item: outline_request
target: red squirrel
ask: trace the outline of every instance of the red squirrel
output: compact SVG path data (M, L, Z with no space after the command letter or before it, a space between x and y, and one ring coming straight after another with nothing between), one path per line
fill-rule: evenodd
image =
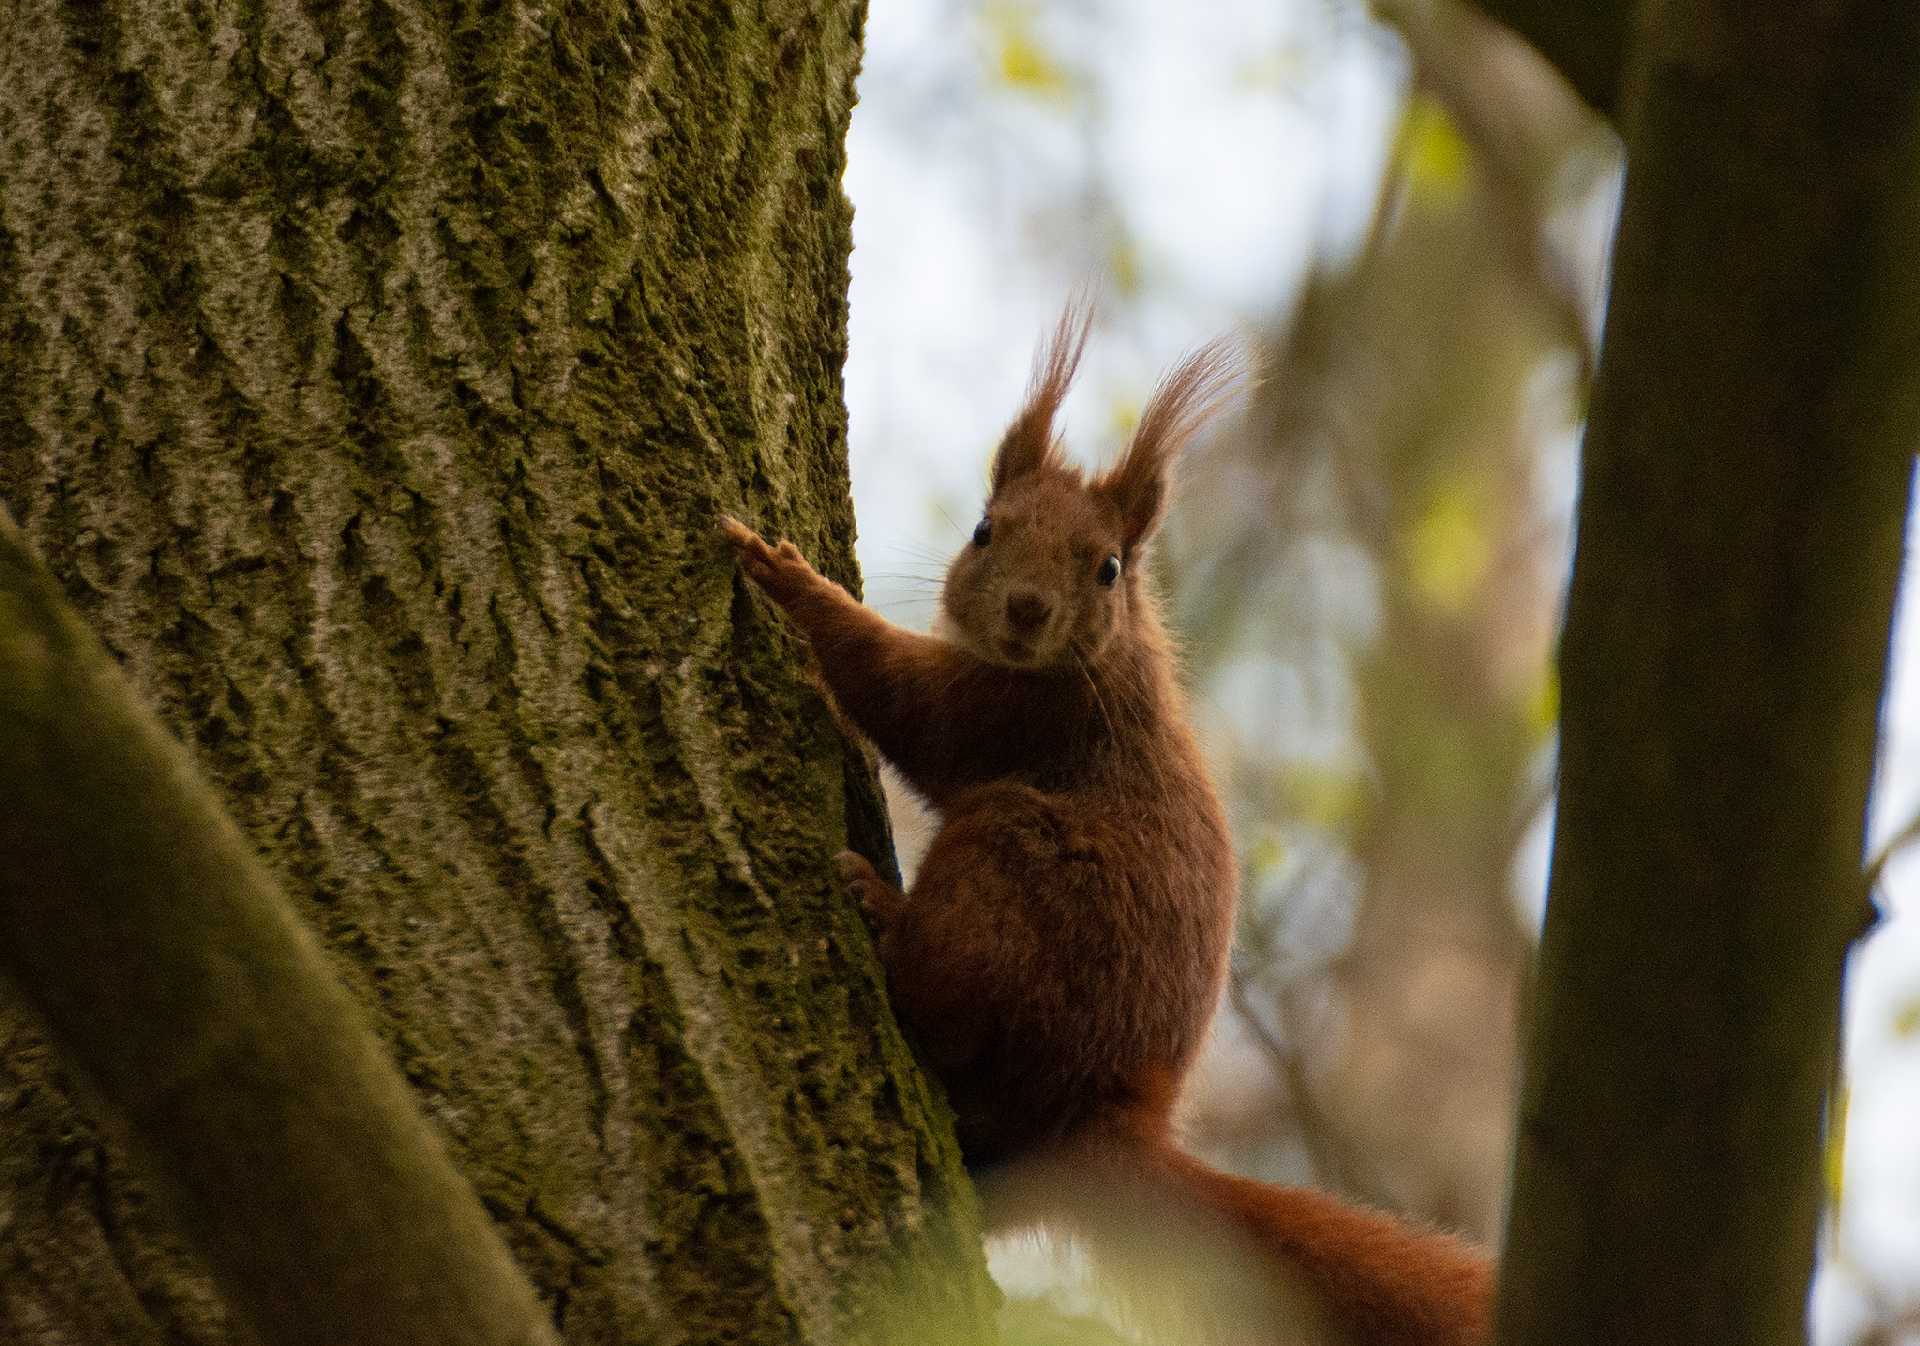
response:
M908 893L851 851L836 858L843 880L873 919L894 1005L950 1097L965 1158L981 1182L990 1232L1044 1224L1101 1246L1157 1230L1251 1251L1269 1265L1282 1312L1308 1311L1334 1339L1371 1346L1465 1346L1490 1338L1491 1263L1467 1244L1308 1189L1259 1183L1213 1170L1176 1148L1171 1118L1179 1087L1204 1042L1227 972L1239 872L1224 816L1190 726L1169 637L1145 572L1148 545L1168 503L1171 460L1222 402L1235 377L1234 347L1218 341L1188 357L1158 384L1121 459L1090 481L1066 460L1053 423L1084 350L1090 314L1071 305L1038 355L1027 397L994 454L986 512L947 572L935 636L892 626L814 570L789 541L774 546L730 516L721 522L746 574L808 638L832 698L942 820Z

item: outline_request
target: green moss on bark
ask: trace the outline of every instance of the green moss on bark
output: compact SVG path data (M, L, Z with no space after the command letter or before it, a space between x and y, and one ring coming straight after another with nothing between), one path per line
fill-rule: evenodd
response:
M722 507L795 535L840 579L854 581L842 398L849 212L838 186L862 12L858 3L430 8L372 0L327 7L24 3L0 51L0 300L0 493L74 601L192 753L328 950L571 1342L848 1341L896 1291L973 1331L992 1307L948 1123L894 1028L866 935L826 868L848 831L881 826L870 770L842 743L785 635L757 618L711 528ZM197 1276L17 1018L0 1074L9 1134L0 1176L25 1215L0 1233L0 1334L31 1340L57 1327L83 1340L226 1340ZM77 1278L107 1286L113 1320L62 1298Z

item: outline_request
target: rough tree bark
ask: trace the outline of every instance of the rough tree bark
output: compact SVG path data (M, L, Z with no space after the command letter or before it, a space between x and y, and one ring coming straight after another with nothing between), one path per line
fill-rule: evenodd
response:
M44 1019L66 1065L86 1076L165 1186L169 1206L209 1259L226 1302L261 1340L282 1346L398 1341L424 1346L557 1346L547 1312L513 1264L473 1190L456 1172L379 1041L182 748L144 705L0 511L0 799L0 964Z
M1578 546L1565 630L1560 805L1503 1283L1501 1338L1508 1343L1781 1343L1799 1341L1819 1203L1820 1112L1835 1035L1844 950L1860 928L1863 824L1920 409L1920 281L1907 255L1920 181L1920 6L1661 0L1644 15L1624 119L1629 165L1605 340L1584 457Z
M864 930L833 887L826 859L845 839L884 852L886 827L866 762L844 745L780 629L750 604L711 528L721 506L793 535L843 581L854 581L841 399L849 215L838 185L862 16L858 0L742 6L204 2L16 0L0 48L0 500L198 764L330 953L569 1342L846 1341L897 1293L973 1335L992 1304L952 1135L892 1022ZM9 992L0 1015L0 1339L115 1343L229 1341L237 1331L148 1188Z

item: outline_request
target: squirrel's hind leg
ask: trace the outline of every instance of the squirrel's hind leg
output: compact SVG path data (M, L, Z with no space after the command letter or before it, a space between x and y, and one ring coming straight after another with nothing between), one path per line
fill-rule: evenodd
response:
M904 907L907 899L902 890L882 877L868 859L850 850L843 850L834 857L835 870L851 896L860 904L876 934L882 934Z

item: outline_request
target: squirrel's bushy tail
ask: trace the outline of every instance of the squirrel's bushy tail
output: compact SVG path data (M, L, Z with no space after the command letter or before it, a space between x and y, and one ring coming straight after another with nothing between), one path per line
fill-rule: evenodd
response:
M1220 1172L1167 1145L1157 1145L1151 1160L1201 1205L1217 1213L1260 1250L1284 1263L1327 1308L1334 1324L1363 1346L1478 1346L1490 1340L1494 1275L1490 1259L1462 1240L1436 1231L1420 1230L1388 1214L1351 1205L1316 1189L1268 1184Z
M983 1179L992 1227L1047 1226L1086 1248L1098 1276L1134 1316L1170 1329L1169 1339L1256 1346L1481 1346L1490 1341L1495 1271L1489 1258L1461 1238L1426 1230L1313 1189L1263 1183L1216 1171L1152 1132L1106 1128L1074 1138L1048 1157L1025 1160Z

